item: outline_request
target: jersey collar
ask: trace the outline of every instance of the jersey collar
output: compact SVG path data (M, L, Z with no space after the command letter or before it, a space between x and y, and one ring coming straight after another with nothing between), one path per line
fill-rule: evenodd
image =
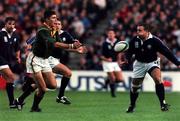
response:
M112 41L107 38L106 37L106 42L109 43L113 44L117 41L117 37L114 41Z
M146 40L153 38L153 36L150 32L149 35L147 39ZM140 39L140 37L138 36L136 37Z
M16 31L15 27L11 33L7 33L9 32L4 28L1 29L3 30L0 30L6 32L9 38L11 38L12 35L14 31Z
M59 34L61 34L65 31L61 30L60 29Z

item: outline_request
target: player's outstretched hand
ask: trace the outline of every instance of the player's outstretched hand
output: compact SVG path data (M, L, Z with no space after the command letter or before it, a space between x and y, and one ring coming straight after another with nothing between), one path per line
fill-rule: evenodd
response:
M87 53L87 49L86 46L79 46L81 47L77 48L77 52L81 54L83 54Z
M80 41L75 41L73 44L73 49L76 49L80 47L81 45L82 47L82 43L78 42Z

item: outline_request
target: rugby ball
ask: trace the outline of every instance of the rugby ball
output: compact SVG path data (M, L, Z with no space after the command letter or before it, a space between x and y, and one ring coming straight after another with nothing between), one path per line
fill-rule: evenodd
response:
M114 51L118 52L122 52L126 51L129 47L129 46L128 42L124 41L119 41L121 42L116 43L114 47Z

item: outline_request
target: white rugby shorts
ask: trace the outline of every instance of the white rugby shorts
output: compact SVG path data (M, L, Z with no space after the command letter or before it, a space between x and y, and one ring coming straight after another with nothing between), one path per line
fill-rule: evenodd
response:
M6 68L9 68L9 65L0 65L0 70L2 70Z
M48 58L49 63L51 67L52 68L53 68L60 63L59 59L55 58L51 56Z
M51 69L48 59L46 59L39 57L35 56L31 51L28 55L27 59L26 60L26 65L27 73L33 73L41 71L44 72L51 72L52 71L52 67Z
M117 71L121 71L121 69L118 63L116 62L108 62L104 61L102 62L103 70L106 72L112 72Z
M156 59L158 60L148 63L146 63L140 62L136 60L135 61L133 65L133 78L141 78L145 77L146 73L153 67L157 67L160 68L160 58Z
M0 56L0 70L2 70L6 68L9 68L9 66L7 62L4 58Z

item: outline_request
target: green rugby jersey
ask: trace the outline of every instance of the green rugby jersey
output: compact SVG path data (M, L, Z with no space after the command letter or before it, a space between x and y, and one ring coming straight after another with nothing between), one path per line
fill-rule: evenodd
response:
M49 57L51 53L53 48L54 48L54 43L56 40L56 38L53 38L51 35L51 31L48 27L44 26L43 26L39 28L36 34L36 40L33 44L33 50L32 50L35 56L41 57L43 58L47 58Z

